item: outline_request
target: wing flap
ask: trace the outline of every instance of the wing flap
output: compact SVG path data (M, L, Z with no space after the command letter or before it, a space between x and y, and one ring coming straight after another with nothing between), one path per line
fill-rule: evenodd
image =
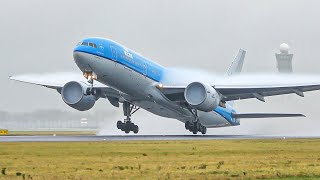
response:
M304 96L303 92L313 91L320 90L320 76L306 75L287 75L261 74L254 74L250 75L245 75L229 76L215 77L214 84L210 84L222 95L222 100L227 101L239 100L244 99L255 98L264 101L264 97L280 95L289 94L296 94L302 97ZM187 85L183 86L168 86L164 85L161 89L164 95L165 95L171 99L181 101L185 101L183 96L184 90Z
M257 97L257 93L262 99L264 97L280 95L289 94L296 94L302 97L304 97L303 92L313 91L318 90L320 90L320 85L307 85L303 86L297 86L277 87L272 87L252 88L249 87L245 88L226 88L216 87L216 91L217 89L224 97L223 99L226 101L239 100L244 99L255 98L260 99Z

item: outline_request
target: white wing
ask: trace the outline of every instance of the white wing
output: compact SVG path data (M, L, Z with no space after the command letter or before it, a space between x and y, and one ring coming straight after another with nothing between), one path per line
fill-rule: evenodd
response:
M303 92L311 91L320 90L320 76L306 75L273 75L261 75L254 74L250 75L226 76L218 78L215 78L213 86L222 96L222 100L226 101L239 100L241 99L256 98L264 102L264 97L269 96L288 94L294 93L300 96L304 96ZM184 101L183 92L187 85L183 86L170 86L163 85L162 92L170 99L177 101Z
M80 81L85 83L88 85L87 81L82 74L78 73L68 72L60 72L58 73L54 73L34 74L27 74L14 76L10 76L9 79L27 83L39 85L48 87L53 88L62 88L67 82L74 81ZM97 87L108 87L96 81L95 80L94 86Z
M60 73L56 73L34 74L27 74L14 76L10 76L9 79L17 81L22 82L38 85L50 88L59 90L60 89L67 83L71 81L75 81L82 82L90 86L90 85L87 81L82 75L81 73L65 72L58 72ZM100 89L102 92L103 98L110 97L120 98L119 91L118 91L99 82L95 81L93 87Z

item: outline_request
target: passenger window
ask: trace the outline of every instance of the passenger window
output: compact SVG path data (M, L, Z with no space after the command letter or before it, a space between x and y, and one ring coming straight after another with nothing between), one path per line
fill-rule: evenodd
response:
M89 43L89 46L94 47L93 44L94 43Z
M82 42L82 45L88 46L88 42Z
M93 43L93 47L96 48L97 48L97 45Z

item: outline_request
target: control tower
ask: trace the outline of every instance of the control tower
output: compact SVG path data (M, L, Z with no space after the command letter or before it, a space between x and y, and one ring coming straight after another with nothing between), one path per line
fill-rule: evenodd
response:
M279 72L282 73L292 73L293 71L292 66L292 62L293 54L289 54L289 45L284 43L280 45L280 53L277 53L275 54L277 62L277 67Z

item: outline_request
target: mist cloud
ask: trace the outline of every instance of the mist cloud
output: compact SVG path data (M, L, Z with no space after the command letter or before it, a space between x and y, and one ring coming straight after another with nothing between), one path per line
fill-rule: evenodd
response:
M61 100L60 95L55 91L42 87L9 81L8 76L18 74L71 71L80 72L72 59L72 51L77 42L86 37L104 37L112 39L167 67L186 67L186 69L201 69L206 72L224 74L240 47L247 51L243 72L276 72L275 53L279 51L279 45L284 42L289 44L294 55L293 66L295 73L319 73L319 66L320 16L319 11L320 1L316 0L303 1L299 0L270 0L266 1L246 0L236 1L232 0L218 1L207 0L201 1L186 0L168 1L129 0L111 1L44 1L32 0L28 1L8 0L2 0L0 8L0 19L1 25L0 34L1 64L0 81L3 86L0 95L0 109L11 112L28 112L40 109L53 109L74 111ZM245 133L270 133L275 134L284 132L294 134L298 132L309 134L310 130L320 125L318 118L318 105L320 101L319 92L305 93L306 98L301 98L294 95L266 98L267 102L262 103L254 99L237 102L236 106L239 112L294 112L306 114L308 118L284 120L280 119L264 120L243 120L241 126L233 128L210 129L207 133L226 133L230 134ZM188 133L180 122L173 120L158 117L142 110L132 118L141 124L140 129L142 133ZM101 99L93 109L97 111L114 110L113 106ZM110 117L110 126L115 127L117 117ZM190 79L186 78L180 81L192 81L199 75L191 75ZM121 109L116 109L121 119Z

